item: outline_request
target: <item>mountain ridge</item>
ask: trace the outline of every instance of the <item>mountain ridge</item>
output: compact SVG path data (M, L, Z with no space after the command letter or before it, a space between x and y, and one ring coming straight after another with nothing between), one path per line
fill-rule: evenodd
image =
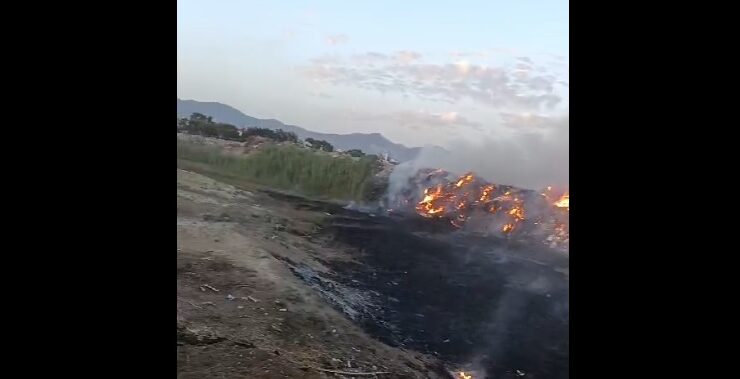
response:
M302 139L311 138L325 140L341 150L358 149L370 154L382 154L387 153L393 158L401 162L412 160L418 155L423 147L408 147L402 144L394 143L380 133L360 133L338 134L315 132L299 126L286 124L276 119L261 119L250 116L229 105L217 102L205 102L193 100L184 100L177 98L177 117L187 117L196 112L212 117L214 121L232 124L238 127L255 127L273 129L281 129L288 132L292 132Z

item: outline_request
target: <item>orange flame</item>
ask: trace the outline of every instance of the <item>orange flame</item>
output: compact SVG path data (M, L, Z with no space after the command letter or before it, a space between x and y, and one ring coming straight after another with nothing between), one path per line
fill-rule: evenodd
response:
M490 201L490 198L491 194L495 188L495 186L493 185L488 185L484 187L483 187L482 191L481 196L479 199L480 202L485 202Z
M416 206L417 213L428 218L446 216L452 217L451 224L457 227L461 227L467 219L466 213L470 208L480 205L490 213L496 213L500 211L511 219L511 222L504 226L503 231L507 233L512 231L517 223L525 220L525 212L522 200L512 196L512 191L508 190L501 196L493 197L496 187L491 184L484 184L474 187L470 190L463 191L462 188L474 182L477 178L471 173L467 173L453 182L446 184L441 184L425 189L423 198Z
M473 181L474 177L472 174L468 173L460 178L455 185L458 188Z
M552 204L555 206L561 208L566 208L569 212L569 195L567 191L562 197Z
M459 379L473 379L473 376L471 375L466 374L466 373L462 371L460 372L459 373Z
M555 221L543 219L542 212L536 210L529 215L525 206L525 200L528 192L508 186L499 186L478 180L473 173L467 173L459 177L425 189L421 200L416 204L415 209L419 215L429 218L447 218L452 225L461 229L467 222L476 219L476 212L486 212L500 217L500 232L507 236L521 227L526 232L525 223L530 222L534 225L542 225L548 232L547 244L558 246L568 245L568 230L567 221ZM536 202L532 204L527 200L526 206L540 206L535 204L541 204L558 209L564 208L569 210L569 196L568 192L553 191L553 187L549 186L541 192L544 203Z

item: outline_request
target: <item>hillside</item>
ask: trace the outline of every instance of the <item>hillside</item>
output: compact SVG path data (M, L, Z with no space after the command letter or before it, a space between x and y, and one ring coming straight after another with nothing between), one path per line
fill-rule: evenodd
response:
M187 117L195 112L204 114L213 117L214 121L232 124L238 127L254 127L274 129L282 129L286 131L295 133L301 139L311 138L325 140L341 150L358 149L371 154L382 154L387 153L392 157L401 162L411 160L419 153L421 147L409 147L392 142L379 133L362 133L340 134L321 133L308 130L299 126L285 124L275 119L261 119L249 116L230 106L216 102L203 102L192 100L185 100L177 99L177 117Z

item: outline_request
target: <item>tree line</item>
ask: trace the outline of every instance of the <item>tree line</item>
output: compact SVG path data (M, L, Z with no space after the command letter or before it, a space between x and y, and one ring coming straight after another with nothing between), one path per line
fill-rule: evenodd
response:
M265 128L250 127L245 129L237 127L231 124L225 123L214 122L211 116L207 116L200 113L193 113L189 118L178 118L177 125L178 132L235 141L244 142L253 136L257 136L271 139L280 142L289 142L298 143L299 139L295 133L285 131L281 129L274 130Z
M256 136L271 139L278 142L290 142L298 144L302 143L295 133L285 131L281 129L276 130L256 127L240 128L227 123L214 122L211 116L207 116L200 113L193 113L189 118L178 118L177 123L177 128L178 132L241 142L245 142L252 137ZM313 149L331 152L335 150L334 146L325 140L319 140L311 138L306 138L304 144ZM349 156L360 158L368 158L372 160L377 160L377 156L373 155L367 155L359 149L351 149L346 152Z

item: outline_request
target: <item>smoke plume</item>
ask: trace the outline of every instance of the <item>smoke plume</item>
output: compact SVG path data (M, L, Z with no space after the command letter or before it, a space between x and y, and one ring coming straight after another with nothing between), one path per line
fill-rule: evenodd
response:
M529 189L539 189L549 186L568 188L569 164L569 119L566 117L552 120L549 127L536 130L515 131L511 135L503 137L485 137L473 142L460 140L450 142L446 150L426 146L413 161L406 162L398 167L391 181L412 175L420 168L440 168L458 174L472 171L493 183L508 185Z

